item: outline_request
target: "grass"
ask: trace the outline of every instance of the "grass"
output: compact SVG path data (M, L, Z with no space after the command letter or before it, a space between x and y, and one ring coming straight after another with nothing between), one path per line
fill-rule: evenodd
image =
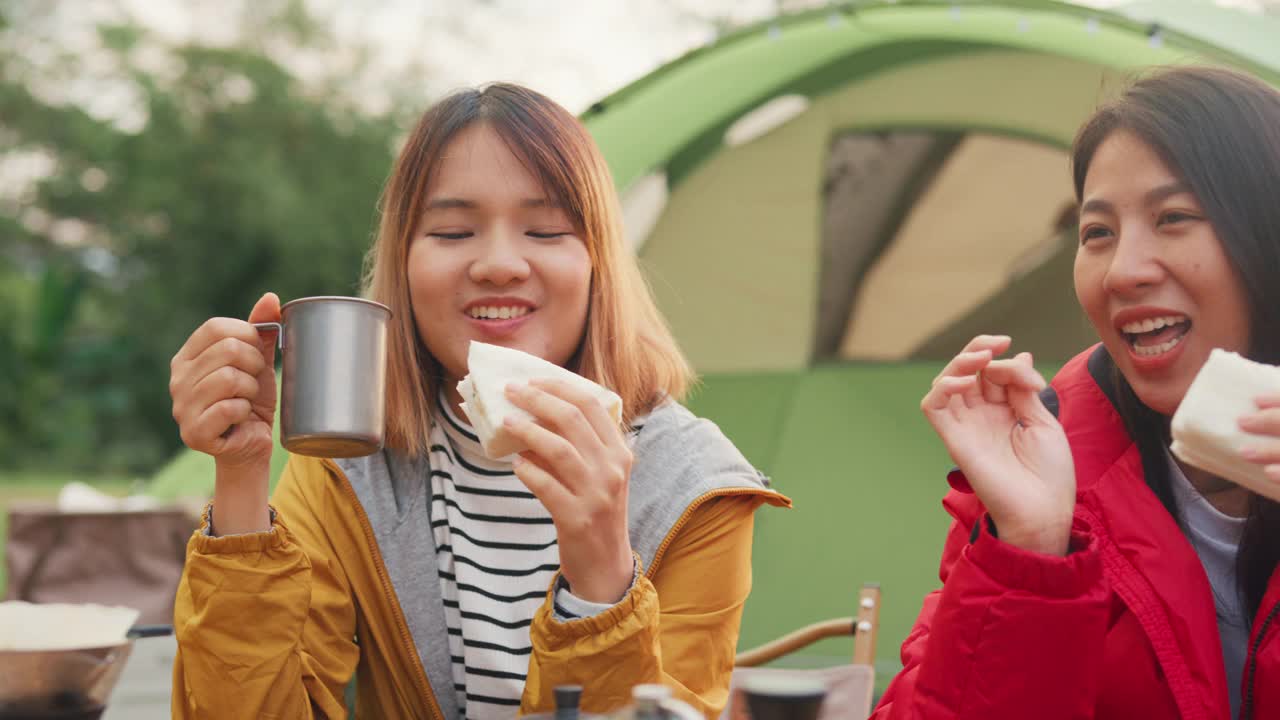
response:
M74 481L86 482L102 492L124 496L140 485L139 481L121 477L107 477L97 478L71 473L37 473L29 472L7 473L0 472L0 558L4 557L8 536L8 509L14 502L29 501L55 501L59 491L65 484ZM0 599L6 596L7 563L0 562Z

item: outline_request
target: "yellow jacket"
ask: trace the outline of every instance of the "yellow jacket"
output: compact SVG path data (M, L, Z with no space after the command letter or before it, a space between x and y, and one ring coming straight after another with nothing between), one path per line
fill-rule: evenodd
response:
M436 675L437 683L450 682L445 693L434 692L427 668L449 655L447 645L423 647L422 610L406 592L414 563L428 561L430 544L406 550L394 534L407 524L430 524L405 522L403 506L378 499L415 474L377 457L363 462L322 460L292 456L273 496L273 527L269 532L220 538L208 535L209 515L188 543L186 568L176 598L174 622L180 650L174 666L173 718L346 718L344 690L355 674L357 718L428 718L440 720L456 710L448 672ZM630 528L644 571L624 600L600 615L566 622L553 618L550 596L536 613L530 632L533 647L521 713L551 711L554 685L582 684L584 711L605 712L628 704L634 684L661 682L709 717L718 716L726 702L741 614L750 589L753 513L762 503L789 506L791 502L746 473L735 449L727 472L723 438L682 409L654 430L649 453L637 446L632 481L635 520ZM697 448L711 446L718 460L708 463L701 452L671 453L671 447L687 447L691 435ZM420 608L407 619L403 605Z

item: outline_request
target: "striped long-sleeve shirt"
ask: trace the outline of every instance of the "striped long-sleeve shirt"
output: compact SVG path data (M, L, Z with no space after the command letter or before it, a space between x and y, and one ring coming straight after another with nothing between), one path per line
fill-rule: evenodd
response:
M431 515L453 664L453 676L458 704L467 720L507 719L516 717L526 677L531 649L530 624L560 566L556 533L550 513L513 473L511 463L487 460L471 427L444 402L431 432ZM586 602L561 589L555 597L558 616L583 617L601 612L610 606Z

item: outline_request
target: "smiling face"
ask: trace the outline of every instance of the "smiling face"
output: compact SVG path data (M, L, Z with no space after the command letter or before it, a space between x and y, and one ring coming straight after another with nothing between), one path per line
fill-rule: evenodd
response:
M1244 353L1249 345L1249 309L1243 287L1201 205L1184 180L1175 174L1147 144L1129 131L1116 130L1101 143L1089 164L1083 187L1080 222L1080 242L1075 261L1075 287L1079 301L1117 365L1143 404L1162 414L1172 416L1213 347Z
M429 351L445 369L450 389L467 371L467 350L472 340L512 347L563 366L572 358L583 337L588 312L592 271L588 250L569 217L493 128L481 122L462 130L449 142L427 186L422 219L411 243L408 258L408 285L417 328Z

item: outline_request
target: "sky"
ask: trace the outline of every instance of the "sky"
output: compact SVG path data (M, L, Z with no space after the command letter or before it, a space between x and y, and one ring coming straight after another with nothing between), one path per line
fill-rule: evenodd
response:
M414 60L425 61L446 84L468 85L497 80L522 82L551 96L575 112L585 109L590 103L692 49L714 40L713 16L738 25L772 17L779 11L832 4L819 0L308 0L307 5L333 20L336 33L342 38L373 41L381 51L379 61L394 69ZM235 0L116 0L137 18L173 37L194 37L231 30L221 20ZM1266 0L1217 0L1219 4L1259 11ZM1081 3L1102 7L1116 4L1121 0L1085 0ZM77 7L96 0L78 0Z
M714 18L735 26L773 17L778 11L829 5L820 0L302 0L317 16L327 18L341 48L372 47L374 64L361 88L364 102L375 112L389 102L377 79L397 75L414 64L427 68L431 86L423 86L424 101L456 87L500 80L520 82L548 94L574 112L685 53L715 39ZM95 23L123 17L133 18L168 40L223 44L235 38L245 10L286 0L41 0L44 30L64 48L93 42ZM333 57L310 57L294 52L277 57L305 78L313 68L332 63ZM1217 0L1221 4L1259 11L1263 3L1280 0ZM1121 0L1081 0L1085 4L1108 7Z
M739 25L775 15L781 0L413 0L305 0L319 17L329 18L336 37L352 46L368 43L375 49L375 63L390 72L418 63L431 68L432 94L461 86L501 80L523 83L542 91L575 112L585 109L591 102L696 47L714 39L713 16ZM213 44L226 43L237 35L237 19L247 0L54 0L57 31L73 42L97 21L129 15L171 41L197 40ZM309 61L323 62L326 58L295 57L282 58L305 78ZM376 90L370 89L370 103L379 105ZM816 3L791 0L787 5L802 6Z

